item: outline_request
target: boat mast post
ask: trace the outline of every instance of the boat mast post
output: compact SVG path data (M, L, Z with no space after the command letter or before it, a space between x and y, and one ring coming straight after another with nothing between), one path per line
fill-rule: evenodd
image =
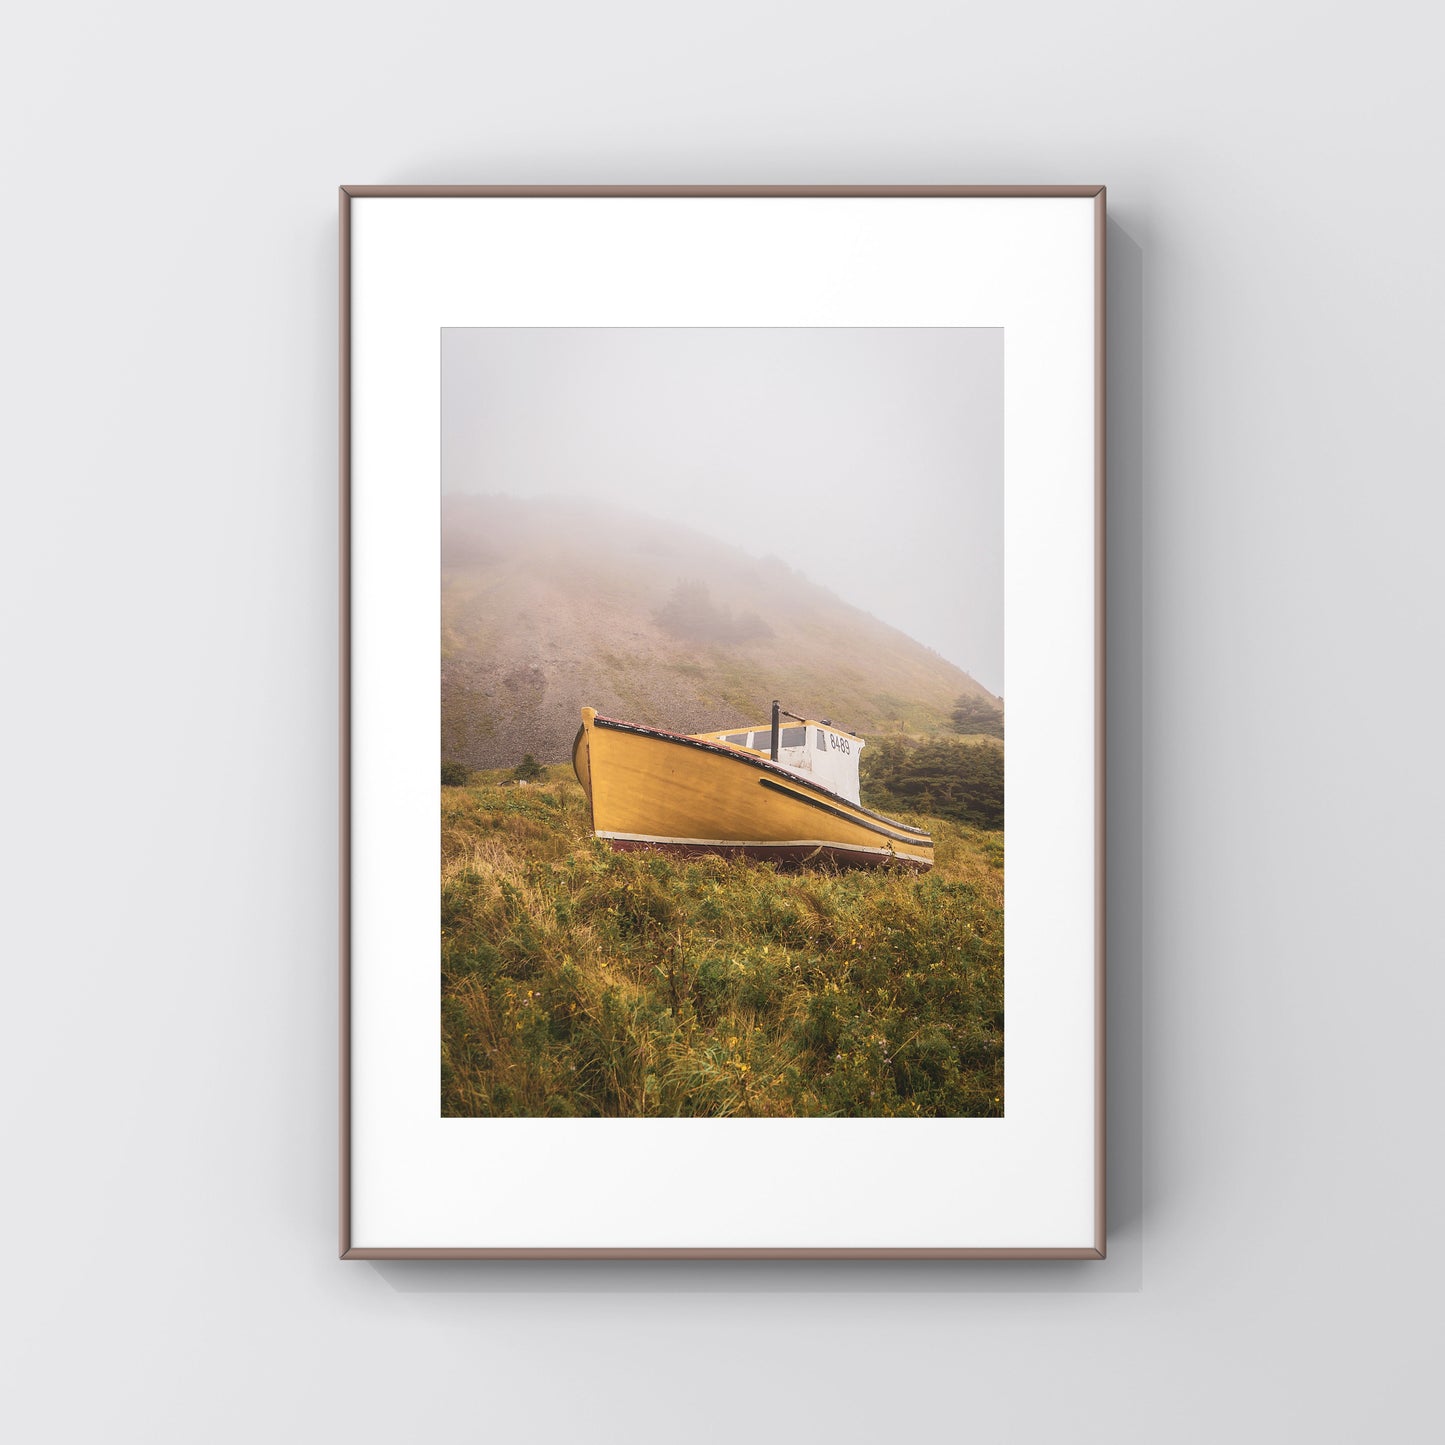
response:
M778 761L779 755L780 731L780 706L779 701L775 699L772 703L771 728L771 747L770 756L772 761Z

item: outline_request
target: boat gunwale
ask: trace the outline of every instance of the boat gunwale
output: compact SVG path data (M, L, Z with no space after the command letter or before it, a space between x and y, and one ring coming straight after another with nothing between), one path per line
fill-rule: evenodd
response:
M597 715L592 720L593 726L634 733L715 753L785 779L799 786L811 789L829 801L840 803L866 817L911 835L932 847L931 833L874 811L778 765L767 759L756 757L730 745L713 743L700 738Z

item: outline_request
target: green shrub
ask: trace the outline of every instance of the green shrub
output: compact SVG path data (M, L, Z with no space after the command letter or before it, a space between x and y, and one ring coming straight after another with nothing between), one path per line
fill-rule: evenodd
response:
M987 699L971 695L963 695L958 698L951 716L954 730L959 733L992 736L1002 738L1004 734L1004 714Z
M470 776L468 769L461 763L444 759L441 764L441 785L446 786L465 786Z
M1004 822L1004 752L1001 744L988 738L936 738L923 741L897 736L881 738L863 754L864 796L886 806L909 808L987 829L1001 829Z

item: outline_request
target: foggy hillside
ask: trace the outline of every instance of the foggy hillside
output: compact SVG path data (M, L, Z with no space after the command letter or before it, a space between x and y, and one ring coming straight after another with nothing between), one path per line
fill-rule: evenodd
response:
M454 495L443 497L441 684L443 756L473 768L514 766L527 751L547 763L567 760L583 704L625 719L688 733L765 721L774 696L793 711L826 717L865 736L890 731L946 731L956 698L965 693L992 698L972 677L905 635L850 606L774 559L760 560L686 529L592 503ZM758 551L766 551L766 521L760 517Z

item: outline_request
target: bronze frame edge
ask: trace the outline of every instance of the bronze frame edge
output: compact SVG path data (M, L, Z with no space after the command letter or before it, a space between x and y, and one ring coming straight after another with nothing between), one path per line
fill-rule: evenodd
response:
M1107 1256L1107 1053L1106 1052L1106 188L1104 186L339 186L338 492L339 607L339 1258L344 1260L475 1259L1054 1259L1054 1260L1101 1260ZM351 1241L351 202L354 198L469 198L469 197L974 197L975 198L1093 198L1095 220L1095 1243L1092 1248L455 1248L357 1247Z

